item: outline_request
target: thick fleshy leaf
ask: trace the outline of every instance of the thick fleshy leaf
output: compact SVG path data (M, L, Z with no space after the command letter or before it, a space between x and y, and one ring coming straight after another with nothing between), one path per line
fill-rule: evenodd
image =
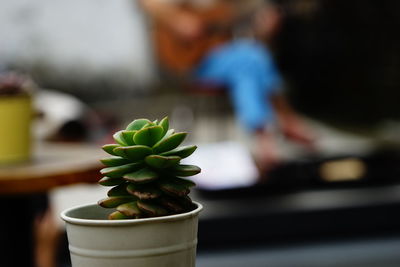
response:
M128 173L133 172L141 168L144 165L141 163L129 163L131 164L127 164L119 166L103 168L104 169L100 170L100 173L106 176L113 178L119 178L123 176L124 174Z
M130 196L132 195L128 193L127 189L128 183L125 182L124 184L121 184L112 188L112 189L108 191L107 195L110 197L126 196Z
M131 216L127 216L122 213L118 211L116 211L112 213L108 216L109 221L110 220L116 220L127 219L131 219L135 217Z
M110 167L124 165L130 163L130 161L121 157L117 156L111 156L113 157L104 158L100 160L103 164Z
M125 174L123 177L126 180L135 183L147 183L155 180L158 179L158 174L150 169L148 168L143 168L137 171Z
M126 216L130 217L139 218L142 213L140 209L138 208L137 203L136 201L132 202L131 202L119 205L117 208L117 212L118 211Z
M154 145L153 148L154 153L157 154L168 151L174 149L180 145L184 140L187 134L186 132L181 132L179 133L175 133L170 136L166 138L164 138Z
M128 142L126 142L123 136L122 131L120 131L116 132L113 136L114 140L119 144L123 146L127 146L128 144Z
M169 121L168 117L166 117L162 119L158 125L162 127L163 128L163 132L162 136L164 136L167 132L169 128Z
M133 139L135 143L139 145L143 145L151 147L161 139L163 131L163 128L160 126L152 126L150 127L144 128L140 130L134 135Z
M149 128L150 127L157 126L157 124L153 122L150 122L148 123L142 127L142 129Z
M160 199L160 203L161 205L169 210L170 210L175 213L180 213L184 211L185 210L185 206L180 203L173 198L164 196L166 197L164 197Z
M136 144L134 142L133 139L134 134L138 131L130 131L124 130L126 131L122 131L122 134L123 138L127 144L127 145L131 146Z
M191 146L185 146L179 147L174 149L160 154L162 156L171 156L173 155L178 156L183 159L191 155L197 148L197 146L193 145Z
M137 204L138 208L152 217L163 216L168 214L168 210L159 205L147 202L141 201L137 201Z
M169 129L162 137L159 142L156 143L159 143L167 138L168 138L175 133L175 130L173 129Z
M102 145L102 149L106 152L111 155L117 156L113 150L118 147L120 147L120 145L116 144L107 144L103 146Z
M99 205L105 208L115 208L120 205L125 203L132 202L137 200L137 198L133 196L127 196L129 197L122 196L124 197L110 197L103 199L99 201L98 202Z
M170 178L170 180L177 184L183 185L189 187L189 188L192 187L196 186L196 183L190 180L182 178L176 177L172 178Z
M177 196L181 197L182 196L186 196L190 191L190 187L195 185L183 179L179 180L176 178L173 179L164 179L160 181L159 182L159 188L166 193L173 196Z
M126 130L131 131L137 130L135 131L137 131L143 128L146 124L150 122L148 119L137 119L135 120L129 124L126 128Z
M177 156L167 156L153 155L149 155L151 156L147 156L145 159L146 164L153 168L160 169L168 168L178 164L180 162L181 158Z
M121 184L125 182L126 181L121 178L116 178L104 177L98 181L99 184L105 186L115 186Z
M124 158L134 162L142 160L147 156L151 154L152 154L152 150L150 147L142 145L133 145L135 146L131 146L119 147L114 150L114 153Z
M177 176L184 176L182 177L192 176L197 174L201 172L201 170L198 166L192 165L177 165L172 171L173 174Z
M182 197L176 198L176 201L185 208L185 211L189 211L195 209L197 207L192 201L189 196L186 196Z
M143 184L145 185L139 184L132 184L132 183L128 185L127 190L129 193L137 197L142 200L146 200L153 199L160 197L162 195L162 191L156 187L151 185Z
M175 131L174 129L171 129L167 130L167 131L160 141L161 141L169 137L176 132Z

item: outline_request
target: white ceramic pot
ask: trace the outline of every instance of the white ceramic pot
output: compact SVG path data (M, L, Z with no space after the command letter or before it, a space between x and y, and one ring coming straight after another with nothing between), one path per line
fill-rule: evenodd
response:
M69 209L61 213L61 217L66 223L72 267L189 267L195 267L198 221L198 215L202 208L202 204L196 203L197 209L186 213L153 218L121 220L106 220L111 209L104 209L96 204L80 206Z

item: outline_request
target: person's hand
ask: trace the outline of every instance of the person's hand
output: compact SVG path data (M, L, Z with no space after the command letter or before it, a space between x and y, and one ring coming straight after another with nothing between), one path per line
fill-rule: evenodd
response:
M273 136L269 133L263 130L256 131L254 136L255 138L255 147L253 152L256 165L259 171L260 177L262 180L267 179L268 173L271 169L275 168L280 162L280 157L278 148Z
M287 119L284 125L282 125L282 131L285 136L289 139L304 146L306 148L311 151L315 151L315 142L316 138L312 131L308 129L304 123L299 119L295 118L290 118L292 119Z
M315 143L316 137L311 130L304 122L296 113L289 104L286 98L282 95L275 95L271 97L271 99L277 113L278 123L279 121L279 126L284 136L291 140L304 146L311 151L315 151Z

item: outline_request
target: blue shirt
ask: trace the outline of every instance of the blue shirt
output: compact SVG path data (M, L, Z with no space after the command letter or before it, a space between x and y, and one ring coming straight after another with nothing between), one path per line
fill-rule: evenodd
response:
M275 111L268 97L278 92L281 85L281 79L270 53L263 43L250 39L239 39L223 45L215 49L208 54L195 71L195 78L203 80L218 83L228 88L231 99L240 123L247 129L251 131L265 127L265 125L275 120Z

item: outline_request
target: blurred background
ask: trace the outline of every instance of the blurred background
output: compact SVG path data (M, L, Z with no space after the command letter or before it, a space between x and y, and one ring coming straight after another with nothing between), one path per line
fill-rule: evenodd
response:
M253 18L240 19L239 29L240 38L256 40L266 48L280 77L280 89L295 116L288 116L291 123L287 129L278 123L267 124L268 141L266 146L259 144L259 129L244 127L238 102L230 82L204 83L193 74L194 67L182 72L183 56L162 54L168 46L156 33L161 20L146 5L146 1L122 0L51 1L3 0L0 4L0 98L21 93L12 91L17 88L32 96L35 114L31 129L35 148L38 143L87 144L99 147L112 141L112 133L136 118L160 119L168 115L173 128L190 132L187 142L197 144L200 149L188 160L203 168L195 180L198 185L192 192L193 199L203 202L205 209L200 219L198 262L199 267L225 266L399 266L400 220L400 109L397 102L400 98L400 40L397 35L400 28L400 2L393 0L293 0L253 1L266 7L266 13L257 17L257 22L267 29L265 35L243 33L243 24L253 26ZM37 263L38 267L70 266L66 238L58 214L62 209L102 198L107 190L97 185L80 184L54 188L42 194L46 200L38 210L52 208L51 223L58 233L56 259L53 263ZM181 51L194 49L188 40L197 41L209 33L204 30L198 37L190 28L181 30L189 35ZM217 16L224 27L211 27L213 34L224 28L228 15L218 9ZM237 40L236 33L224 36L221 43ZM177 68L164 64L172 57ZM3 117L12 118L12 114L3 109ZM264 149L261 157L256 147ZM195 59L193 65L199 64L202 59ZM46 230L38 227L43 235L47 235ZM7 196L1 198L14 198L22 195Z

